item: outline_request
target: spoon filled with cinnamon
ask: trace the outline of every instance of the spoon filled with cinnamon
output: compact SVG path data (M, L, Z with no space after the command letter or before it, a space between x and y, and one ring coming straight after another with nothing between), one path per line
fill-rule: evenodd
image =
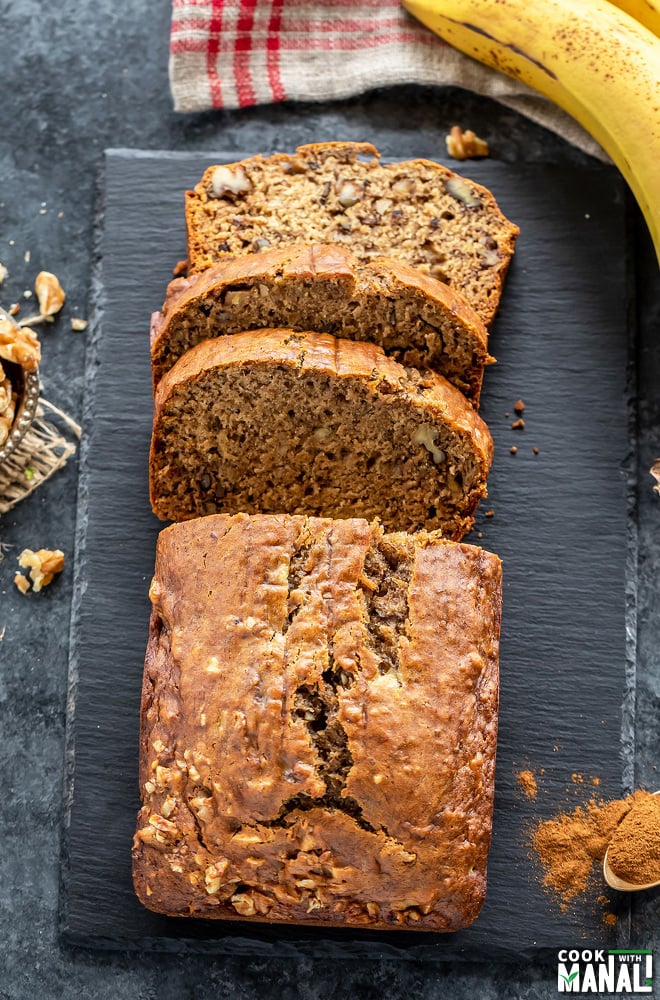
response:
M616 890L628 892L645 890L660 886L660 791L653 794L635 793L636 801L616 829L605 855L603 863L603 874L608 885Z

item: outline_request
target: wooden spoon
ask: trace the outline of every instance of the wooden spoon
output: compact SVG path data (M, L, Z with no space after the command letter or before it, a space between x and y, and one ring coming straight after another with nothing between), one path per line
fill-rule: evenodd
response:
M646 883L632 883L620 878L615 874L608 861L609 847L603 862L603 873L605 880L610 887L619 891L631 892L640 891L660 886L660 878L654 881ZM660 794L660 791L653 794Z

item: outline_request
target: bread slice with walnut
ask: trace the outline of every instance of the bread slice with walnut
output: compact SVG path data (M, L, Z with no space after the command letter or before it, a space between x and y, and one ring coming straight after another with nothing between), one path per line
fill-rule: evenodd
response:
M217 512L279 513L378 518L389 530L439 529L451 539L459 539L470 529L477 504L486 491L486 479L492 458L492 441L486 425L462 394L440 375L403 368L374 345L337 339L327 334L295 333L289 330L261 330L208 340L187 351L162 379L156 392L151 457L151 498L154 512L163 519L180 520Z
M153 314L151 330L151 356L154 386L184 352L203 340L262 327L284 327L299 331L318 331L353 340L374 342L402 364L439 371L477 405L485 365L491 361L487 347L488 332L474 311L451 288L405 264L383 257L361 264L348 248L330 245L303 245L269 250L224 261L188 278L178 278L170 284L162 312Z
M301 146L294 155L255 156L234 164L210 166L194 189L186 193L186 218L190 269L200 271L228 256L242 255L284 245L331 243L348 247L361 262L385 255L415 267L443 281L462 294L487 326L492 321L499 303L503 281L514 251L518 228L504 216L490 191L434 162L420 159L399 163L380 164L378 151L368 143L329 143Z

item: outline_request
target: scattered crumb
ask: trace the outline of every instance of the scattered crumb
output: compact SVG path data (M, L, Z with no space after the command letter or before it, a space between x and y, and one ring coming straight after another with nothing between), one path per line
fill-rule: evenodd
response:
M20 304L18 302L12 303L7 313L11 316L15 316L19 314L20 310Z
M0 262L0 285L5 281L8 275L8 271L6 267Z
M485 516L491 518L489 517L493 517L495 512L493 509L492 509L485 512Z
M514 403L514 411L520 415L525 409L525 403L520 399Z
M88 325L88 321L84 319L77 317L73 317L71 320L71 327L72 331L77 332L82 332L86 330Z
M615 926L617 923L617 918L615 914L610 912L606 912L608 913L603 914L603 919L602 917L603 923L607 926Z
M483 538L483 533L482 531L478 531L477 533L477 537L479 538Z
M510 451L511 454L514 455L518 452L517 446L513 445L515 446L511 446Z
M539 448L535 446L534 448L533 446L533 453L536 455L540 454L539 453Z
M463 131L460 126L454 125L445 139L448 154L455 159L462 160L473 158L488 157L490 153L488 143L480 138L470 129Z
M63 211L59 211L57 214L57 218L62 218L64 217L64 213Z
M26 263L30 263L31 258L31 254L30 250L26 250L24 254L24 262Z
M600 786L601 781L599 777L594 776L591 779L592 784L596 787Z
M578 784L582 784L584 780L582 775L578 773L573 773L572 772L571 777L572 782Z
M30 299L31 298L33 293L30 289L26 289L23 293L23 297L26 299Z
M510 413L509 411L505 411L504 417L508 418L510 417Z
M30 588L30 584L28 580L24 575L20 573L16 573L14 577L14 582L17 588L24 594L28 592Z
M523 791L528 798L534 798L537 794L537 783L534 775L531 770L521 770L517 775L517 779Z
M47 214L47 210L46 208L41 208L39 211L40 216L41 215L43 215Z
M4 638L6 633L6 624L5 624L0 631L0 640L1 642Z
M521 418L520 418L511 423L511 429L518 429L522 430L525 426L525 421Z

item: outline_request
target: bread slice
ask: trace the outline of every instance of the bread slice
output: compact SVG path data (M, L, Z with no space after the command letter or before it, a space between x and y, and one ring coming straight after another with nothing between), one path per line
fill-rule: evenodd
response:
M348 248L363 262L384 255L405 262L445 282L463 295L487 326L494 317L519 229L501 213L492 194L484 187L459 176L439 164L426 160L381 165L377 149L367 143L326 143L299 147L295 155L256 156L234 164L210 166L194 189L186 193L186 215L189 263L193 271L203 270L228 255L235 256L294 243L338 243Z
M486 478L492 459L492 441L486 425L459 391L438 374L406 370L375 345L336 339L329 334L295 333L289 330L262 330L204 341L183 355L161 381L156 394L151 456L151 499L154 512L163 519L182 520L215 512L284 513L380 519L386 527L397 530L440 529L447 538L459 539L470 529L478 501L486 492Z
M501 571L499 558L476 547L448 542L429 532L385 534L380 526L356 518L343 520L238 514L213 516L170 526L160 533L151 588L152 615L143 679L140 748L140 809L133 846L133 884L142 903L154 911L177 916L407 930L454 931L473 922L484 900L491 828L497 725Z
M472 309L448 286L404 264L383 257L361 264L348 248L329 245L277 248L224 261L188 278L177 279L170 284L162 312L153 314L151 355L154 386L184 352L204 339L266 327L284 327L299 331L319 331L354 340L374 342L402 364L438 371L477 404L485 365L492 361L487 349L487 330Z

